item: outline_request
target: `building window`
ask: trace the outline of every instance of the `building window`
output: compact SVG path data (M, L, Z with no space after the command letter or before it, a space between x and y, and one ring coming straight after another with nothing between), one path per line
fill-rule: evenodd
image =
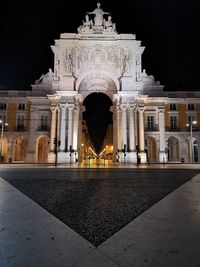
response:
M147 130L153 130L154 128L154 117L152 116L148 116L147 119Z
M188 124L191 125L192 125L192 129L195 131L198 131L198 125L196 120L196 116L193 116L189 115L188 118ZM190 128L187 129L190 130Z
M7 104L5 103L0 103L0 110L6 110Z
M196 117L194 116L188 116L188 122L189 126L192 122L196 121Z
M41 115L40 125L39 130L45 130L43 131L48 130L48 115Z
M25 122L24 115L17 115L16 128L16 130L24 130L25 128Z
M4 114L0 114L0 120L4 122L5 124L6 122L6 115Z
M175 104L170 104L170 111L176 111L177 109L177 105Z
M175 116L171 116L170 119L170 129L177 129L177 117Z
M5 130L7 127L5 124L7 123L7 119L5 114L0 114L0 121L1 121L0 125L0 129L2 129L2 124Z
M25 110L25 103L19 103L18 106L18 110Z
M190 111L194 111L195 109L195 108L194 104L188 104L188 110Z

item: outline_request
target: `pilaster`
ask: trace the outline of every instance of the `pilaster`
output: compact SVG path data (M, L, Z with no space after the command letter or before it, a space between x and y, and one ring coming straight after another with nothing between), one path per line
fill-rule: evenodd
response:
M125 144L126 148L127 148L127 106L125 105L121 105L122 115L122 147L123 149Z
M68 147L67 145L68 151L70 151L70 147L72 147L73 143L73 113L74 105L72 104L70 105L68 105Z
M67 105L65 104L60 104L61 113L60 132L60 140L61 142L60 147L60 151L63 152L65 151L66 147L66 111Z
M163 107L159 107L159 111L158 115L159 121L159 160L161 163L166 162L167 159L165 151L165 124L164 109Z
M135 107L133 106L129 106L129 150L130 152L135 151L136 147L135 146L135 119L134 115Z

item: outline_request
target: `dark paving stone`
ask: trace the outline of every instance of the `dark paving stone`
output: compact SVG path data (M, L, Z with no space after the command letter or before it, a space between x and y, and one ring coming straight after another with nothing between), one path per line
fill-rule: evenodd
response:
M100 244L131 221L140 214L199 172L198 170L140 170L130 169L89 170L43 169L9 169L0 171L0 175L11 184L24 193L67 225L96 246Z

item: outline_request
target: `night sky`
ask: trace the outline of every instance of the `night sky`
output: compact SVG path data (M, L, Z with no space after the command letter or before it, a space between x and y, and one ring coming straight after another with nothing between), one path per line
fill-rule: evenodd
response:
M116 1L108 0L106 1L101 1L101 7L106 11L110 11L114 22L116 23L118 33L135 33L138 40L142 40L142 45L146 47L143 56L143 67L149 75L154 75L156 80L160 80L161 84L165 85L165 89L169 90L174 89L179 90L183 89L190 90L195 89L200 90L200 69L199 65L200 54L199 50L200 44L198 39L200 31L199 0L170 0L166 1L156 0L140 0L136 1L132 0ZM4 0L1 1L0 32L0 48L1 53L0 66L0 89L29 89L31 84L44 73L47 73L49 67L53 68L53 53L50 47L62 32L76 32L78 26L81 25L87 11L93 11L96 7L97 1L85 0L86 1L48 0L50 1L42 0Z

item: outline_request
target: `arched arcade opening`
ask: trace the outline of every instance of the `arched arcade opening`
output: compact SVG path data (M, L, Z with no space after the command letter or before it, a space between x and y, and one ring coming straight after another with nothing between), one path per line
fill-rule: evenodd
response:
M177 161L181 160L179 158L179 142L177 138L173 136L171 136L168 140L168 161Z
M40 163L46 163L48 158L49 146L49 138L46 136L42 136L38 138L37 145L37 162Z
M26 141L24 137L22 136L18 136L14 138L13 145L13 161L16 162L23 162L25 161L26 151Z
M84 145L86 150L90 147L94 150L97 156L104 150L105 154L107 153L112 154L111 147L113 150L113 124L112 113L110 110L113 103L110 98L106 94L102 93L95 93L97 92L89 94L84 100L82 105L85 107L85 111L83 114L83 122L84 128L82 132L82 136L81 140L82 148ZM84 153L88 153L85 150Z

